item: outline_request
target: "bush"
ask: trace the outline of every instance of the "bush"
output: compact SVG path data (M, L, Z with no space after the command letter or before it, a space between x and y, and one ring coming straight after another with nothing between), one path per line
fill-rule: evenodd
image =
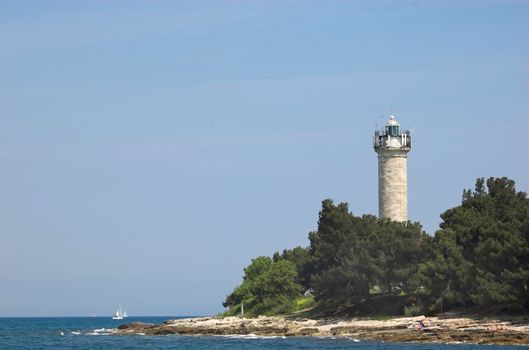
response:
M314 296L310 295L306 296L304 296L296 299L295 302L295 310L293 311L299 311L304 310L310 308L314 305L315 301Z
M405 306L404 309L404 314L406 317L419 316L424 314L422 305L412 305L408 306Z

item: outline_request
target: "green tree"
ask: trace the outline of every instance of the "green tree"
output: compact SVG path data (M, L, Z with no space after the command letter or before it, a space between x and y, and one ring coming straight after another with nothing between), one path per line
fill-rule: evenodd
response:
M244 270L243 282L238 286L234 290L231 294L227 296L223 304L224 307L233 307L239 304L244 300L247 302L252 302L256 300L255 290L260 287L255 287L262 275L263 275L269 271L273 262L271 258L265 256L261 256L252 260L250 264Z
M408 294L416 292L420 285L420 281L417 277L417 273L421 262L425 260L427 252L431 239L422 229L421 225L417 223L399 222L381 219L368 238L371 243L371 255L374 259L374 263L378 269L377 279L380 287L391 295L395 291L402 291Z
M343 305L348 305L359 301L369 296L370 280L370 276L374 265L367 263L370 259L365 250L362 250L357 253L344 258L337 264L332 266L316 275L313 276L312 282L315 292L315 296L320 305L327 307L333 307Z
M318 225L318 230L309 234L310 246L309 250L314 263L312 282L317 300L328 305L350 304L369 297L369 291L375 287L384 288L390 294L397 289L408 293L415 292L419 286L417 275L419 263L424 259L430 239L418 223L400 223L384 219L380 220L370 215L356 217L348 211L347 204L343 203L336 205L330 200L324 200L322 204Z
M312 260L308 248L302 247L296 247L292 249L284 249L281 254L278 252L274 253L273 258L274 262L282 260L287 260L293 263L296 267L299 278L299 283L303 286L304 290L308 290L310 287L310 280L312 272Z
M460 206L445 211L441 216L443 220L441 228L436 234L436 252L437 266L430 266L429 270L432 275L431 285L444 285L464 303L471 303L479 305L510 304L529 307L529 200L524 192L516 192L514 180L503 178L490 178L485 182L484 178L477 179L474 191L464 190L463 199Z
M279 260L281 261L274 262L268 270L257 278L252 291L255 296L257 296L259 301L263 301L273 299L279 296L283 296L289 298L293 298L300 295L302 288L297 282L298 277L296 268L294 264L287 260Z
M319 214L318 227L317 231L309 233L310 246L309 251L313 261L313 274L317 275L331 267L340 265L344 256L348 256L355 242L355 238L353 230L353 217L349 212L347 203L341 203L335 206L332 200L327 199L322 202L322 209Z
M227 297L223 305L231 308L239 306L243 301L248 315L271 314L287 312L292 309L294 299L301 295L302 287L297 282L299 278L296 267L292 262L284 259L275 262L269 257L262 256L252 260L251 264L244 269L245 274L243 278L243 282Z
M309 234L310 245L309 250L313 263L312 270L313 274L311 283L315 291L315 296L317 300L330 306L353 302L361 299L369 294L370 278L373 274L374 267L365 245L366 227L375 224L376 218L367 215L364 220L359 220L350 213L346 202L335 205L332 200L328 199L322 202L322 209L319 214L318 230Z
M273 261L270 257L265 256L261 256L252 260L250 265L244 268L244 274L243 281L253 282L254 281L265 273L272 267Z
M430 297L433 309L454 305L506 305L529 308L529 201L525 193L516 191L514 181L504 178L478 178L474 190L463 190L462 204L441 214L443 222L433 238L428 236L418 223L397 222L368 215L357 217L350 213L346 202L335 205L331 199L323 200L316 231L309 233L310 247L300 247L275 253L273 257L257 257L244 270L243 282L226 298L224 305L235 309L243 302L250 315L283 313L292 310L293 302L305 290L311 288L319 306L337 308L343 306L375 307L382 301L397 303L395 310L407 303L406 298L411 297L423 304L426 295Z
M445 230L439 230L436 234L428 248L427 257L420 265L418 275L420 283L425 289L425 294L431 297L433 303L432 308L442 312L444 302L445 306L456 305L465 305L469 297L468 293L472 285L471 277L471 266L464 257L463 252L463 247L457 244L455 232L449 228Z

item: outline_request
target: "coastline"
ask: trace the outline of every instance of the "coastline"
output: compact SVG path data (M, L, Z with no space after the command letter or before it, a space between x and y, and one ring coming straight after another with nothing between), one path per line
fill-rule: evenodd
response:
M355 339L390 342L461 343L511 345L529 345L529 321L527 317L520 316L506 317L486 317L466 315L462 316L454 314L443 314L435 317L403 317L384 320L360 319L313 319L296 317L262 316L255 318L227 317L223 318L209 317L203 317L168 320L158 325L135 323L124 324L114 331L113 335L166 335L170 334L193 335L219 335L294 336L343 337Z

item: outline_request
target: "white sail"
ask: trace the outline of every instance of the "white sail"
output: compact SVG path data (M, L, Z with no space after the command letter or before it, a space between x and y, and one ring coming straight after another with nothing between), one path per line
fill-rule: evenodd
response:
M121 306L121 304L119 304L119 306L115 313L112 317L112 319L116 320L120 320L124 318L125 317L127 317L126 312L124 312Z

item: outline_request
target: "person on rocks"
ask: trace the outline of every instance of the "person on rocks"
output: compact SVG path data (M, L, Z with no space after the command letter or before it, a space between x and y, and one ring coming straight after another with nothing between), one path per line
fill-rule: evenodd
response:
M423 320L419 320L417 325L416 328L417 331L423 331L426 327L426 325L425 325Z

